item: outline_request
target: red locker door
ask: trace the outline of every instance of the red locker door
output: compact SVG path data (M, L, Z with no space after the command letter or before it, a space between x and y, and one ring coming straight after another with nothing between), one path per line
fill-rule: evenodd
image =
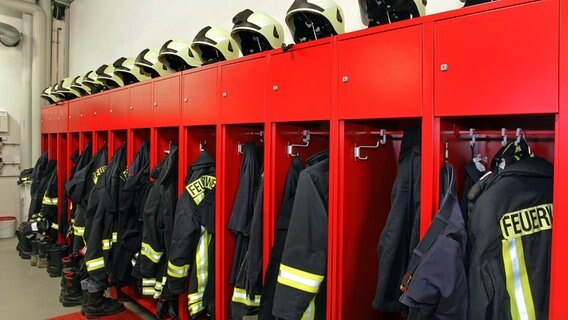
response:
M130 105L128 106L127 113L128 126L131 128L146 128L152 126L152 83L147 83L145 84L137 85L130 88Z
M265 90L267 81L267 68L266 57L256 59L228 65L221 67L221 92L220 115L222 123L248 123L263 122L266 102Z
M335 80L339 82L339 117L345 119L419 116L422 110L422 26L419 25L347 39L339 41L339 79Z
M69 115L68 114L69 106L68 102L64 102L63 104L57 106L57 122L56 129L57 127L57 132L62 133L66 133L68 130L68 120Z
M331 101L330 96L331 83L330 82L332 48L330 42L311 46L302 46L298 48L293 48L288 52L276 54L271 57L270 67L269 96L269 108L268 113L273 121L325 120L330 118Z
M201 70L189 73L183 75L182 84L183 82L182 107L182 121L184 125L195 125L216 124L218 112L217 103L217 68L208 68L210 69Z
M110 129L122 129L127 128L128 123L127 118L127 113L128 107L130 100L130 90L127 88L124 89L111 91L109 95L109 121Z
M178 126L180 123L180 79L178 75L164 79L155 80L153 84L153 122L155 126Z
M105 93L106 94L101 94L94 96L92 100L91 111L91 118L93 122L93 126L94 130L100 131L104 131L108 130L109 126L109 94Z
M80 112L82 101L73 101L69 103L69 115L68 119L69 123L69 131L72 132L79 132L80 130L80 116L81 112Z
M48 133L49 131L49 121L48 123L49 114L48 116L49 110L49 106L45 107L42 107L41 112L41 132L44 133Z
M82 100L79 105L80 114L80 118L79 125L80 123L79 131L91 131L95 130L95 124L93 120L93 114L95 109L94 104L94 97L89 97L89 98Z
M538 1L515 6L436 22L434 28L435 75L434 89L435 115L441 116L448 115L509 114L558 112L558 17L556 1Z

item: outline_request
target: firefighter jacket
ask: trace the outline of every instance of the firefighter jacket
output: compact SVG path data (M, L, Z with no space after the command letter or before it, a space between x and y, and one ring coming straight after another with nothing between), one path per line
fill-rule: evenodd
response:
M35 193L41 193L41 197L38 196L41 202L37 213L32 215L32 219L27 222L23 230L23 234L28 237L30 237L34 234L38 234L49 237L49 243L54 243L57 237L58 223L57 215L58 209L57 182L56 160L48 160L40 175L42 176L33 181L40 181L36 185Z
M464 219L457 201L455 186L455 174L452 166L447 164L442 168L440 182L442 199L440 200L441 206L425 235L412 254L407 273L404 277L401 287L403 293L399 301L409 307L408 320L433 319L443 320L466 319L468 298L467 281L465 270L465 259L467 238Z
M235 283L238 271L242 263L247 250L251 224L254 207L254 196L258 189L260 178L260 170L261 166L257 154L257 149L254 142L248 142L243 147L243 153L238 187L231 214L228 223L227 228L235 234L236 240L236 246L231 269L229 280L231 284Z
M44 177L48 162L48 155L47 150L39 157L35 164L30 177L31 181L30 190L30 197L31 197L29 210L28 215L28 221L32 221L38 217L41 209L42 198L46 188L46 182L42 183L42 178Z
M189 274L188 306L192 319L196 319L205 314L212 316L214 312L214 300L215 296L214 289L215 266L214 262L215 252L214 248L215 216L215 193L216 179L215 162L206 151L202 151L195 163L191 165L186 176L184 190L180 197L177 205L171 245L171 249L168 254L167 282L169 292L177 296L183 292L185 280Z
M260 306L259 311L259 319L264 320L273 319L272 312L274 297L281 260L288 231L289 224L296 191L297 183L300 172L304 169L300 159L295 157L290 164L285 183L281 207L279 212L275 229L275 240L271 251L262 289ZM329 154L324 151L316 154L310 157L306 161L308 165L313 165L327 158Z
M274 298L273 315L278 318L285 319L325 319L325 278L327 263L327 252L328 186L329 160L326 159L302 171L299 177L287 236L278 275L278 281Z
M250 238L245 256L238 273L231 302L231 319L243 319L244 316L257 314L260 306L262 283L262 247L263 239L262 229L263 197L264 180L262 174L258 190L255 194L255 201L253 215L250 230Z
M97 198L99 199L96 206L89 204L86 214L86 230L89 230L89 236L87 239L87 251L85 257L86 265L90 278L100 283L107 283L107 276L110 272L112 264L112 246L118 241L116 231L119 207L121 203L120 195L126 180L126 147L124 144L116 150L104 173L100 176L97 184L93 190L91 196L98 192Z
M112 246L113 257L114 255L111 273L111 280L114 285L120 285L134 283L134 279L131 274L141 247L142 225L142 211L150 188L149 151L148 144L144 141L140 147L128 169L128 176L120 196L121 202L118 214L117 229L118 244Z
M85 212L88 208L88 204L93 188L96 184L101 174L105 171L107 163L107 146L103 145L87 164L83 168L79 169L80 160L78 165L78 169L66 185L66 189L72 202L74 209L74 236L73 251L77 252L85 247L84 239L88 239L88 235L85 235ZM93 202L93 205L97 202Z
M494 173L486 176L475 185L468 195L470 210L468 225L468 238L470 243L468 276L469 286L469 302L468 319L548 319L550 253L552 220L553 170L552 165L542 158L534 157L527 157L516 162L509 164L499 173Z
M420 144L420 128L409 128L404 131L399 158L399 165L391 195L391 207L386 222L379 239L377 251L378 255L378 281L376 293L373 302L373 307L385 312L397 312L404 311L404 307L399 301L401 293L400 286L403 276L406 273L410 256L417 244L419 239L420 179Z
M176 208L178 189L178 149L177 145L171 145L169 153L166 157L162 165L160 173L157 179L150 189L145 205L143 214L144 218L140 258L140 272L143 277L142 281L143 287L142 291L144 295L153 295L156 299L162 295L167 297L168 293L165 287L167 259L173 231L174 216Z

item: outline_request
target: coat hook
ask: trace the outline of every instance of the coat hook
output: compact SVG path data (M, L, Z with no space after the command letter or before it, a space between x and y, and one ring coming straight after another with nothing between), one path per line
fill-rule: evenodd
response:
M299 147L306 148L309 146L310 142L310 131L308 130L303 130L302 135L303 133L304 139L303 137L304 144L292 144L288 143L287 148L287 153L289 156L296 157L300 154L298 153L294 153L293 150L294 147Z
M355 144L354 151L354 155L355 159L363 160L367 160L369 156L361 156L361 148L368 149L375 149L379 148L380 145L385 145L386 143L386 137L385 130L381 128L379 135L380 135L380 139L378 139L375 145L366 146L360 145L362 146L356 146Z
M501 131L502 140L501 142L502 146L505 146L507 143L507 137L506 132L507 134L507 130L506 128L502 128Z
M515 146L518 146L520 144L521 140L521 136L522 128L516 128L516 135Z
M474 128L470 128L470 138L471 136L470 144L471 148L475 148L476 143L476 139L475 130Z
M448 163L449 155L449 143L448 139L445 139L445 143L444 158L445 163Z
M200 140L199 146L199 150L200 152L205 151L205 146L207 143L207 141L205 140L201 141Z
M244 154L243 149L244 144L239 142L237 144L237 152L240 154Z

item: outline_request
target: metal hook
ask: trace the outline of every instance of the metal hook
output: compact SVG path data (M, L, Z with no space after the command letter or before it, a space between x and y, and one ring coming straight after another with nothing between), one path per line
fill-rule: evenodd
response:
M475 132L475 129L474 128L470 128L470 137L471 135L470 145L472 149L475 148L476 142L476 136L474 132Z
M507 137L506 132L507 134L507 130L506 128L502 128L501 131L502 140L501 142L502 146L505 146L507 143Z
M354 151L354 155L355 159L363 160L367 160L369 156L361 156L361 148L368 149L375 149L379 148L380 145L385 145L387 136L386 137L385 130L381 129L379 134L381 138L377 140L376 144L374 145L366 146L360 145L362 146L356 146L355 144Z
M444 157L445 163L448 163L449 155L449 143L448 139L445 139L445 144Z
M521 140L521 133L522 129L520 128L516 128L516 139L514 144L516 145L514 146L518 146L520 144Z
M237 144L237 152L240 154L244 154L243 149L244 144L239 142Z
M207 141L205 140L201 141L200 141L199 145L199 149L200 153L201 151L205 151L205 146L207 143Z
M294 153L293 150L294 147L299 147L306 148L309 146L310 142L310 131L308 130L304 130L303 133L304 139L303 137L304 144L292 144L288 143L287 148L287 154L290 156L295 157L299 155L299 153Z

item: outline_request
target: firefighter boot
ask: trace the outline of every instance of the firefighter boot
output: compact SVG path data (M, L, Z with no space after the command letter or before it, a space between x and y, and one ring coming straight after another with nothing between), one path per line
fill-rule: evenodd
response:
M38 262L39 248L39 241L37 240L30 240L31 244L32 252L30 260L30 265L33 266L37 266Z
M80 283L80 280L78 276L75 272L68 272L63 275L63 295L60 300L63 306L66 307L77 306L82 304L82 300L83 296Z
M60 246L54 245L49 248L48 257L49 255L49 261L47 271L50 277L59 277L61 276L62 268L62 261L61 256L62 252Z
M99 291L94 293L88 293L88 302L85 308L85 315L88 319L119 313L125 309L123 303L117 301L113 299L104 296L104 291Z
M23 259L31 259L32 253L32 249L30 240L25 237L20 231L18 234L18 237L19 241L18 246L19 256Z
M38 258L37 267L40 268L47 268L48 264L48 255L47 257L48 251L48 243L43 241L40 241L38 247L39 248L38 253Z

